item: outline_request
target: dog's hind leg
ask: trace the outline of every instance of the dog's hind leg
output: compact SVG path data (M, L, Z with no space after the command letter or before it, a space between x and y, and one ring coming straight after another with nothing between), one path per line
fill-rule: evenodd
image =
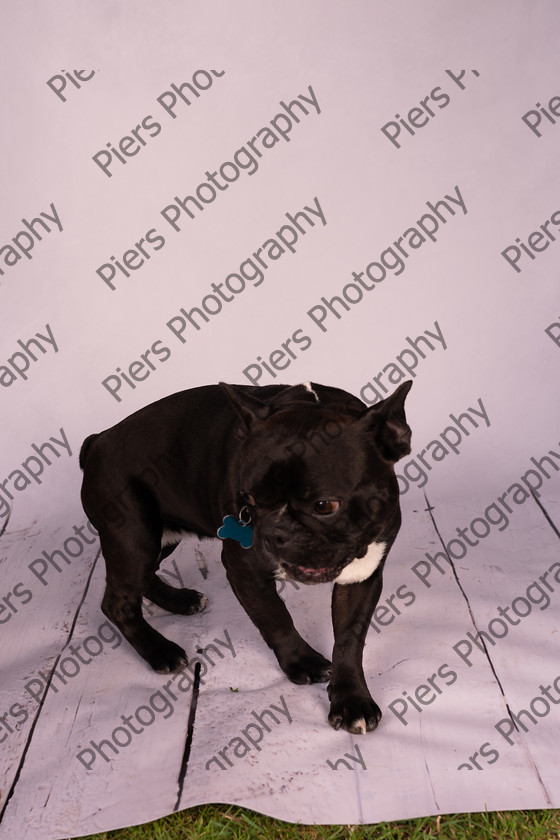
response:
M132 511L127 529L100 529L100 539L107 570L106 588L101 607L103 612L117 627L128 641L156 672L165 673L180 671L188 664L186 653L180 646L169 640L149 625L142 615L142 597L155 587L156 598L160 588L166 588L165 584L154 584L155 572L159 564L161 537L156 528L148 526L149 518L145 509Z
M208 599L202 594L197 591L186 588L177 588L165 583L156 573L148 589L145 593L145 597L152 602L163 609L175 614L189 615L197 613L203 610L208 603Z
M156 672L163 673L177 672L185 668L189 663L185 652L180 646L169 640L149 625L142 615L142 594L130 591L125 593L117 590L108 581L101 607L103 612L117 627L128 641Z

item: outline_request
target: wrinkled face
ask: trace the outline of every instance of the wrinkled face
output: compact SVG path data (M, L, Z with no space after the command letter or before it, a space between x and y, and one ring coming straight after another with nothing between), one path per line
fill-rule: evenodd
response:
M242 500L251 510L255 549L277 577L287 577L302 583L318 583L337 580L341 583L350 583L367 578L382 559L386 540L393 536L400 522L397 487L392 465L381 457L369 435L355 420L310 411L302 412L285 411L274 415L255 429L243 447L240 481Z

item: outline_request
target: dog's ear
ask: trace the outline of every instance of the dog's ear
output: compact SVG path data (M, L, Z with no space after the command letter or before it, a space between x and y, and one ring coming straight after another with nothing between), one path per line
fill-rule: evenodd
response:
M269 416L270 412L269 406L256 397L252 395L239 386L234 386L220 381L219 385L228 397L231 404L240 418L243 422L247 430L251 429L256 423L264 420Z
M360 422L366 423L370 433L373 433L377 445L384 459L391 462L395 462L411 452L411 430L406 421L404 406L405 399L412 385L412 380L408 380L398 387L394 393L384 400L368 408Z

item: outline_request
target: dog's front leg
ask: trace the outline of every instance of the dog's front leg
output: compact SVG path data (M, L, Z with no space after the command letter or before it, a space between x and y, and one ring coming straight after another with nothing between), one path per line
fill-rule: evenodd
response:
M370 621L382 590L382 570L380 566L370 578L362 582L345 585L335 584L332 601L332 614L335 643L334 644L332 674L328 689L330 702L329 721L336 730L342 728L354 734L362 734L376 728L381 718L381 711L371 696L364 676L362 663L363 649Z
M278 594L274 578L259 568L254 559L254 549L246 550L233 544L224 544L222 552L222 561L225 567L228 580L237 598L269 646L274 652L282 669L291 681L297 684L306 684L328 681L331 673L331 663L304 641L295 628L285 604Z

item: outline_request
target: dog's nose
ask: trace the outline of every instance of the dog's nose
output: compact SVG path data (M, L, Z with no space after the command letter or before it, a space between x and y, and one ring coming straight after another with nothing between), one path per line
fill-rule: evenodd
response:
M283 530L279 530L275 529L271 537L275 547L278 548L282 548L288 543L290 534Z
M266 543L273 549L282 549L289 541L291 536L289 529L277 523L271 523L271 527L268 528L263 536Z
M272 549L281 550L289 541L292 535L292 524L281 517L286 507L283 508L270 515L267 521L264 535L265 540Z

